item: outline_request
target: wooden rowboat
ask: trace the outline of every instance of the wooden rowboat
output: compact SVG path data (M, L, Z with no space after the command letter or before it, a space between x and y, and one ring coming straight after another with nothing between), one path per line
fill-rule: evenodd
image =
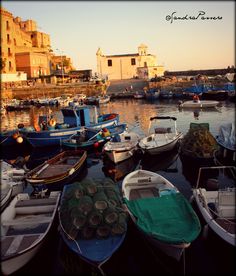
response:
M67 150L69 151L64 151L51 158L27 173L26 178L27 183L31 184L34 188L38 188L36 186L50 189L51 190L61 190L64 185L69 183L74 180L78 176L84 165L87 159L87 155L86 151L78 150Z

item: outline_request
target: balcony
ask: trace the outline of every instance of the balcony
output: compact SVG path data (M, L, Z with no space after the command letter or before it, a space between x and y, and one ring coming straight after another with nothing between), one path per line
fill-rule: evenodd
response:
M13 54L12 53L8 53L8 57L13 57Z
M11 44L12 42L11 38L10 40L9 38L7 41L7 44Z

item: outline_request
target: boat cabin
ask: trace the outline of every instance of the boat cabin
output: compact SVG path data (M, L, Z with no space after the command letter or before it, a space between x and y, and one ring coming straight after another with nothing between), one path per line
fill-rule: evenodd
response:
M73 108L74 107L69 107L61 109L63 115L64 121L63 123L70 126L71 127L84 126L88 126L92 124L96 124L98 122L97 115L97 110L95 106L80 106Z

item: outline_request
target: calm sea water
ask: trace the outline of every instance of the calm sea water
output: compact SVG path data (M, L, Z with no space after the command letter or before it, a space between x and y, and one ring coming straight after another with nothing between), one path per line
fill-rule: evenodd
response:
M185 252L185 257L178 263L172 260L152 247L140 237L133 225L129 222L127 235L123 244L107 263L102 266L104 271L107 275L120 274L160 274L173 275L182 273L200 275L204 274L213 275L222 274L229 275L235 273L235 250L210 232L208 239L204 239L202 233ZM106 113L115 112L120 114L120 122L126 122L130 130L135 131L142 136L147 135L150 124L150 117L158 115L167 116L173 116L177 118L177 128L185 134L188 130L191 122L198 123L209 123L211 133L216 136L220 125L227 122L235 122L235 103L225 101L216 109L211 109L196 111L178 109L178 100L163 100L150 103L145 100L126 99L124 100L115 100L99 108L99 113ZM141 164L143 168L158 172L172 182L189 200L191 196L191 188L196 182L195 168L181 162L177 150L167 155L140 160L139 158L129 160L115 166L110 162L102 158L101 154L89 154L87 165L81 177L102 177L109 176L114 178L119 186L124 176ZM14 275L27 274L47 274L51 275L80 274L97 275L98 271L87 265L66 247L60 237L58 230L58 221L56 221L54 228L49 237L47 242L40 252L23 268ZM3 148L1 153L2 158L13 159L19 156L30 155L28 167L33 168L60 150L60 148L55 148L35 150L19 145L15 148ZM10 112L2 118L1 129L14 129L20 122L30 126L34 115L43 115L49 108L43 107L41 108L33 108L28 112ZM62 120L59 108L51 108L58 121ZM26 187L26 191L31 191L32 187Z

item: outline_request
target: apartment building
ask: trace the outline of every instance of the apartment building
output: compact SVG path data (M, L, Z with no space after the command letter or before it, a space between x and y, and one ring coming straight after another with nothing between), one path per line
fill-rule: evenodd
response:
M0 50L1 54L1 78L2 82L15 81L19 81L49 75L51 74L52 64L59 67L63 64L68 71L71 67L73 68L71 60L64 55L62 64L62 55L56 56L51 49L50 35L37 30L37 25L35 21L30 19L30 20L23 21L19 16L15 17L7 10L1 7L0 9L1 19L1 46Z
M106 75L109 79L114 80L129 79L135 77L144 78L148 79L157 76L163 76L164 72L164 67L161 65L157 65L156 56L148 53L148 48L145 44L138 45L138 52L131 54L106 55L103 54L101 49L99 47L96 54L97 58L97 70L98 74L102 75Z

